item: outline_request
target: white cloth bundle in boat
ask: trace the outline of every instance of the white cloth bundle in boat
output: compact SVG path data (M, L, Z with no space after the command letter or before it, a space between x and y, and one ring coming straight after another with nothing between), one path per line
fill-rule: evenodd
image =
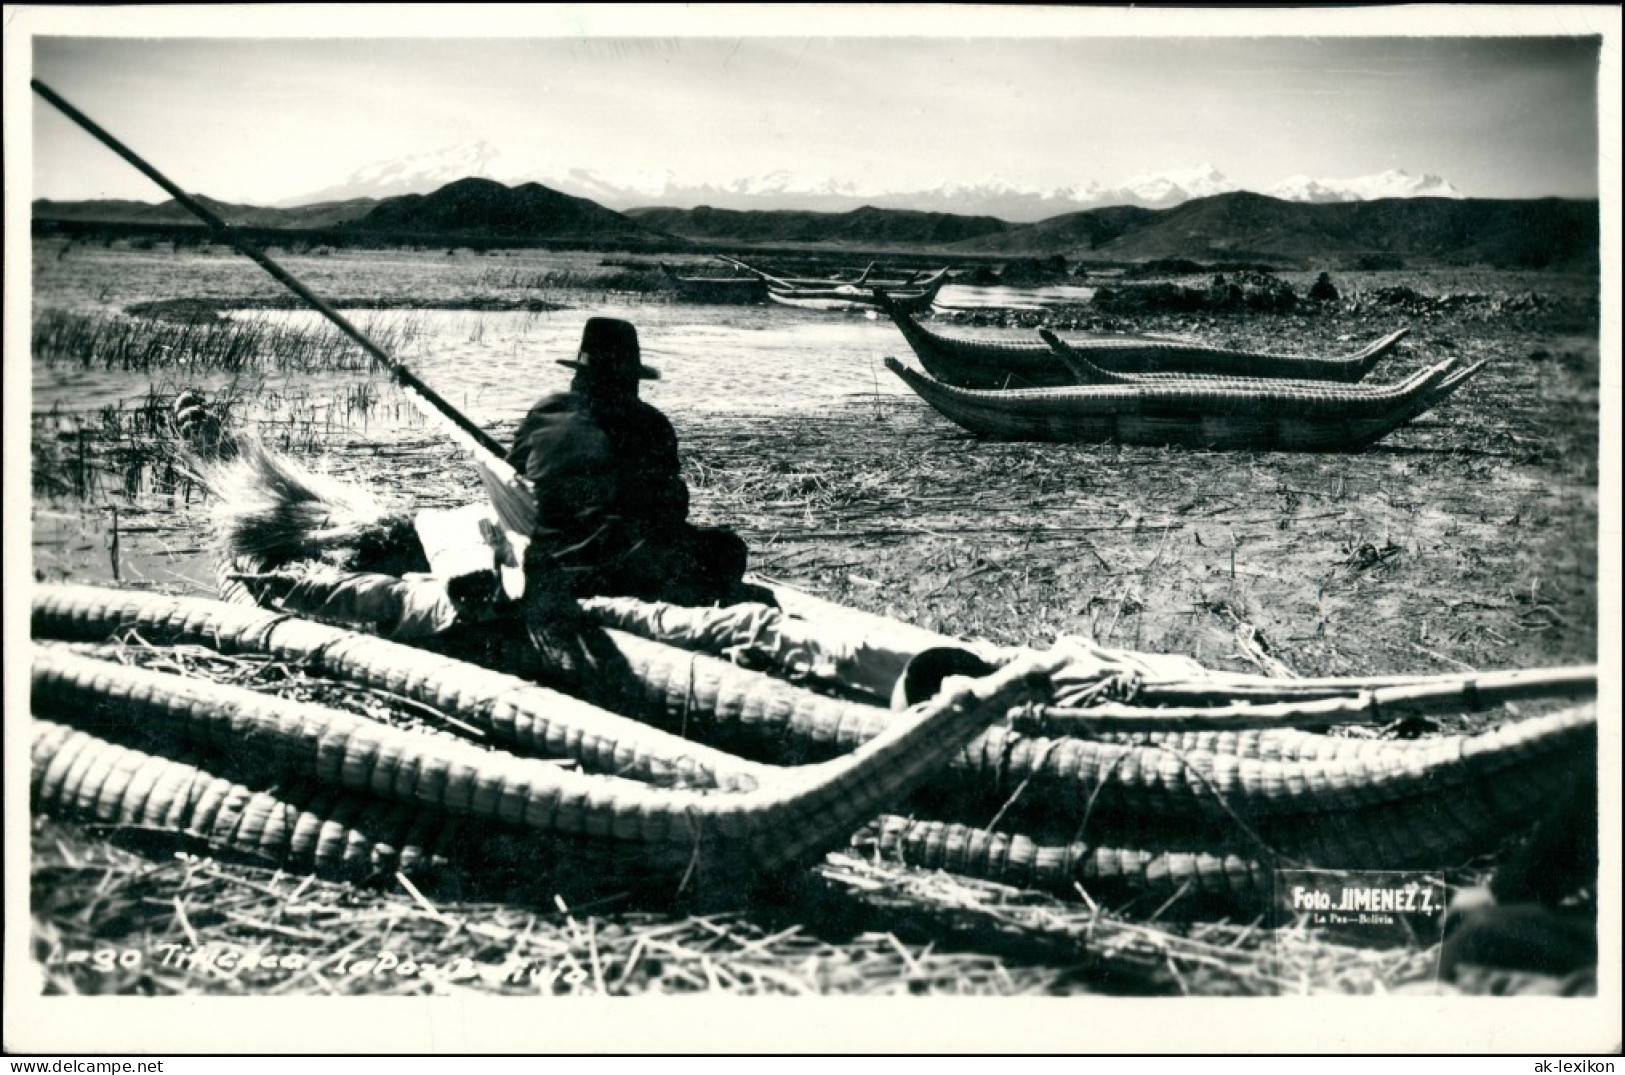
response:
M888 645L864 631L810 623L763 604L749 603L723 607L689 607L624 598L604 597L584 599L581 607L599 623L673 646L724 656L743 666L772 669L792 681L813 680L838 684L887 700L916 649Z
M523 596L525 583L523 565L528 536L509 529L490 504L476 503L453 509L425 509L413 517L414 528L430 567L430 574L445 581L448 587L464 579L470 590L495 596L498 590L511 601ZM477 576L488 576L488 582L480 583Z

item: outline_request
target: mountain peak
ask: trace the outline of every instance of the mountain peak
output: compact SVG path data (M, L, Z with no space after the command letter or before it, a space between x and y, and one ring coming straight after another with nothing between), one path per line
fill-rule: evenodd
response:
M407 156L372 162L354 171L342 182L315 192L280 201L276 207L286 208L364 198L381 199L408 194L427 194L455 181L470 177L492 179L499 167L500 152L487 141L480 140Z

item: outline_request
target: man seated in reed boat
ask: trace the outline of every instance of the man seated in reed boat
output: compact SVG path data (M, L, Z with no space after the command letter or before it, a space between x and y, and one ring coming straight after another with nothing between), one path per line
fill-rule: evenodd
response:
M536 493L537 521L525 558L527 625L534 641L544 649L574 651L593 664L581 647L585 618L571 612L576 597L626 596L692 606L762 598L742 583L748 557L745 543L731 530L697 527L688 522L689 492L680 475L677 438L669 419L638 396L639 380L659 378L659 372L643 364L635 326L619 319L593 318L586 323L577 359L558 362L576 371L568 391L547 396L533 406L518 427L507 460L531 481Z

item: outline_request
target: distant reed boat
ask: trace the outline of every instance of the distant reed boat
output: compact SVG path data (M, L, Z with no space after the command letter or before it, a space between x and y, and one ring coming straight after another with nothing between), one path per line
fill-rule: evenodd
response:
M862 286L854 284L819 287L782 287L770 284L768 295L773 302L795 307L830 310L881 310L883 302L893 308L911 311L928 310L945 283L948 269L944 269L908 287L891 290L872 285Z
M733 258L721 257L725 262L752 274L766 285L770 301L797 308L839 311L882 309L886 302L907 311L928 310L947 281L948 267L923 277L916 273L902 280L871 279L875 264L870 264L854 281L778 276Z

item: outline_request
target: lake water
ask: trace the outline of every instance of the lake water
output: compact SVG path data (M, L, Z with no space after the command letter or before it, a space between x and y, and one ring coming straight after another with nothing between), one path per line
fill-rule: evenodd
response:
M885 356L913 357L899 331L888 321L866 315L802 312L777 307L610 305L545 313L416 311L408 315L415 331L397 356L432 387L482 425L516 417L538 396L566 389L574 372L555 362L574 357L589 316L622 317L637 326L644 362L661 371L661 379L642 384L641 396L666 412L804 412L874 394L907 395L909 390L881 364ZM252 312L238 315L315 329L323 322L312 312ZM358 324L370 318L366 311L354 311Z

